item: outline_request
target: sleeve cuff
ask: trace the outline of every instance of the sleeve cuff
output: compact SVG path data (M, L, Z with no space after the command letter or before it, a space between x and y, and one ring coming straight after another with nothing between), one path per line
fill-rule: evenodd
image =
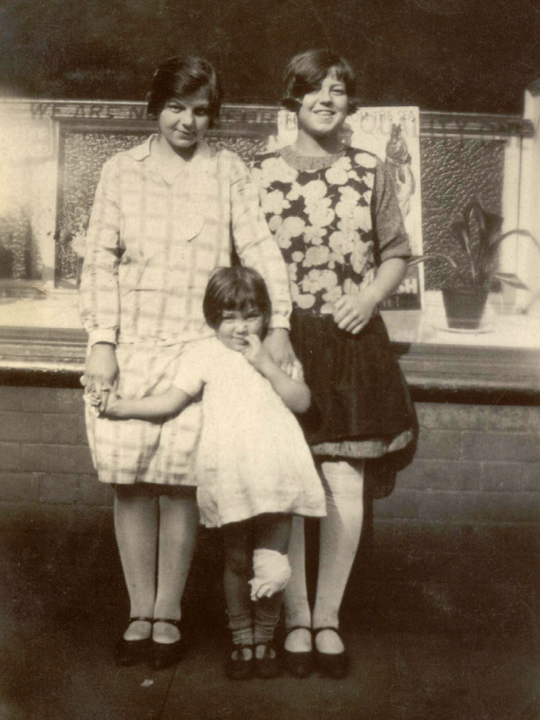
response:
M412 257L412 253L410 248L401 246L402 247L390 248L387 249L381 253L381 263L388 259L397 258L402 259L408 261Z
M100 342L104 343L108 343L116 346L117 342L117 334L116 330L106 329L108 330L96 330L89 333L89 343L90 347Z
M290 330L290 322L288 318L282 315L275 314L271 317L269 325L269 330L276 329L281 329Z

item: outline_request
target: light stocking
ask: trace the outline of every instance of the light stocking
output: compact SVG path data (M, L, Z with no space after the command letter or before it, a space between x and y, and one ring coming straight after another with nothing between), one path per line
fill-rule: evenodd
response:
M156 498L121 489L115 493L114 512L115 531L124 575L130 601L130 617L153 617L155 592L156 549L158 526L158 507ZM124 635L125 640L137 640L149 637L151 630L149 623L136 622L130 624Z
M306 580L304 518L296 516L293 520L288 555L292 572L290 580L284 592L285 623L288 628L296 626L311 627L311 612L309 606ZM308 631L298 630L287 636L285 642L285 649L291 652L308 652L311 648L311 637Z
M316 599L313 614L313 628L330 626L338 628L339 622L339 611L360 540L363 518L364 463L360 460L353 463L342 462L324 462L321 467L327 502L327 516L321 520L319 563ZM337 634L328 632L319 634L316 641L319 650L326 653L342 652L343 646Z
M158 571L157 591L153 613L154 618L180 619L181 615L180 603L185 587L195 547L199 515L194 493L179 495L173 493L160 496ZM153 639L158 642L169 643L177 641L180 636L179 630L170 624L156 623L153 629Z

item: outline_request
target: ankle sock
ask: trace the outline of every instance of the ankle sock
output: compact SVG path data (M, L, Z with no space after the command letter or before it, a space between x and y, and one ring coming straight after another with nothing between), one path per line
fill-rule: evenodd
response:
M273 640L275 629L279 620L281 607L282 597L280 592L269 598L262 598L256 602L254 612L254 644L264 643L268 643Z
M232 638L233 645L252 645L254 637L252 617L251 612L245 611L235 614L229 614L229 629L231 630Z

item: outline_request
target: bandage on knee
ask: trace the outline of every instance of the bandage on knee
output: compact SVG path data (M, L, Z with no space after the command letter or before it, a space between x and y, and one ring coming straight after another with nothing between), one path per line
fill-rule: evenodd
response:
M254 551L253 558L254 578L249 581L251 586L251 599L255 601L263 597L270 597L276 593L281 591L286 587L291 575L291 569L287 555L265 548L259 548Z

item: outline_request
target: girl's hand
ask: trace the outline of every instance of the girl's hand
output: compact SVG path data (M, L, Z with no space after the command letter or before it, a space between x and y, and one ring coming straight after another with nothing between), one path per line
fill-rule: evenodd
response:
M92 348L85 369L85 373L81 379L82 384L93 398L97 400L96 406L101 413L106 409L110 393L116 383L118 375L118 366L115 348L113 345L106 343L96 343Z
M274 362L269 352L262 343L258 336L254 334L249 334L246 339L248 344L244 352L244 356L251 365L262 374L265 375L265 371L274 364Z
M288 330L281 328L269 329L268 334L264 341L264 345L268 351L272 359L285 373L291 377L294 371L294 367L298 362L290 341Z
M90 410L95 416L99 416L100 414L99 406L101 401L97 394L88 390L85 390L83 398L85 403L89 408Z
M105 417L111 419L117 419L123 417L122 412L122 399L114 391L109 394L108 401L105 408L100 412L100 417Z
M370 291L370 287L355 293L343 295L335 304L334 308L333 319L340 329L344 330L353 334L357 334L367 325L373 314L378 302L375 296Z

